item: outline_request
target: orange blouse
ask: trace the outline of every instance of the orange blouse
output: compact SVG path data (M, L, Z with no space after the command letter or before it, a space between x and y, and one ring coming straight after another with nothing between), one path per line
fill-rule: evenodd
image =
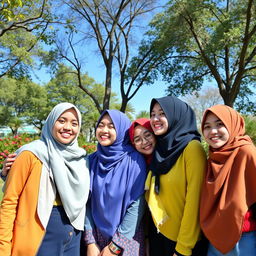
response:
M37 210L38 195L40 183L40 179L42 168L42 163L35 155L28 151L24 151L16 159L9 173L5 186L5 190L0 209L0 255L11 256L9 255L22 256L35 256L41 244L45 231L38 217Z

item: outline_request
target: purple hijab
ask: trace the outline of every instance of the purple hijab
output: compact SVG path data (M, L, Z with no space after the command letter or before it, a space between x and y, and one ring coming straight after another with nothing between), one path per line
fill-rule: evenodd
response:
M115 233L118 227L121 223L129 206L144 193L144 185L146 177L146 167L144 157L133 148L129 143L128 129L129 129L131 123L127 116L123 113L117 110L105 110L101 115L98 122L98 124L105 114L108 114L112 120L116 131L117 137L115 142L109 146L101 146L98 142L97 151L89 156L89 163L91 175L91 209L94 222L98 230L107 238L111 238Z

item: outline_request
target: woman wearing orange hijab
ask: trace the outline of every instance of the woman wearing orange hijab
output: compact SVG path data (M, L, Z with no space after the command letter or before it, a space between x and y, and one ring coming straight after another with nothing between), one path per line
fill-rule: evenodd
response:
M256 149L249 136L245 135L244 121L240 114L230 107L223 105L216 105L206 110L203 117L202 126L202 131L206 141L209 145L209 155L207 172L201 195L200 223L203 231L210 242L208 256L251 256L256 255L256 220L255 216L256 190Z

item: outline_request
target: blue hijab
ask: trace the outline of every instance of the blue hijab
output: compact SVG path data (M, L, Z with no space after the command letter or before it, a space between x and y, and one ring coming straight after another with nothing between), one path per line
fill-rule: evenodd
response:
M78 146L77 137L69 144L63 144L59 142L53 137L52 132L55 123L62 113L69 109L75 109L78 117L79 127L81 127L81 115L79 110L71 103L61 103L56 105L49 114L42 130L41 138L23 146L17 152L18 154L25 150L30 151L41 160L41 161L53 175L54 181L61 199L62 204L71 223L77 230L84 230L85 206L87 201L89 190L89 172L86 165L86 151Z
M89 156L89 163L91 175L91 204L93 220L98 230L107 238L112 237L125 216L128 207L144 193L144 185L146 177L146 167L144 157L135 150L133 146L129 144L128 130L131 123L127 116L123 113L117 110L105 110L101 115L98 122L99 123L103 116L108 114L112 120L116 131L117 136L115 142L109 146L101 146L98 142L97 151Z

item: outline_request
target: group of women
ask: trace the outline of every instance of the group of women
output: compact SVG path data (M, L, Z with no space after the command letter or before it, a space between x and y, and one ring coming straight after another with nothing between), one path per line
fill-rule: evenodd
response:
M217 105L205 110L201 126L205 141L209 144L208 161L202 146L194 112L189 105L175 97L168 96L152 100L150 107L150 119L138 119L131 124L126 115L116 110L105 110L101 115L96 126L97 151L89 156L78 146L77 139L81 125L80 111L73 105L68 103L58 104L48 116L40 139L20 148L7 177L4 195L0 210L0 255L27 255L100 256L120 255L125 256L175 256L185 255L204 256L231 256L256 255L256 150L251 139L245 134L244 119L233 109L224 105ZM86 251L79 252L79 242ZM5 165L5 172L12 162Z

